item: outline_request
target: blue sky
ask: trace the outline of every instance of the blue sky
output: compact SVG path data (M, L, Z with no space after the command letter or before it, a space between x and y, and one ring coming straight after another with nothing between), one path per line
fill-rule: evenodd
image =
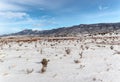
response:
M61 27L66 27L74 25L85 24L99 23L120 22L120 0L0 0L0 34L3 34L16 32L20 31L24 29L43 30Z

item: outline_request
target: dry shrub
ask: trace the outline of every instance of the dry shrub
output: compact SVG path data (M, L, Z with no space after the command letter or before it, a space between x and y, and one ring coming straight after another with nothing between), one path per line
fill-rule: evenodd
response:
M66 54L70 54L71 52L71 50L69 48L65 50Z
M74 60L75 63L80 63L80 61L78 60Z
M85 66L86 65L80 65L80 69L83 69Z
M82 45L81 44L81 49L84 50L84 46Z
M112 46L110 46L110 49L113 50L115 48Z
M42 73L46 72L46 68L44 67L42 67L41 72Z
M83 52L79 53L80 57L80 60L83 56Z
M87 49L89 49L89 47L87 46L84 47Z

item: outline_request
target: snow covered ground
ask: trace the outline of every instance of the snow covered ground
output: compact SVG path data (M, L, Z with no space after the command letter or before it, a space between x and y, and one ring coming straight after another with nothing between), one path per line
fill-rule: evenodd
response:
M120 37L118 36L107 37L109 36L105 37L83 38L79 40L78 39L58 40L57 39L53 40L47 40L41 39L28 41L26 40L19 40L12 38L8 38L11 40L5 39L1 39L0 42L0 82L119 82L120 80ZM41 72L42 64L39 62L41 62L43 58L45 58L49 60L46 70L46 72L42 73Z

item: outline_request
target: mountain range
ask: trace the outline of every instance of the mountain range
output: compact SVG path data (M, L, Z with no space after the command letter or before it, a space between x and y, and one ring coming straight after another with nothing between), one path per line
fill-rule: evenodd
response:
M24 35L35 35L43 37L48 36L52 36L57 37L62 36L60 37L75 36L80 36L84 34L90 34L88 35L95 34L93 35L98 34L102 34L114 32L116 33L120 33L120 23L99 23L97 24L82 24L69 27L64 27L48 30L44 30L40 31L38 30L26 29L22 31L15 33L8 34L6 35L2 35L5 36L9 36Z

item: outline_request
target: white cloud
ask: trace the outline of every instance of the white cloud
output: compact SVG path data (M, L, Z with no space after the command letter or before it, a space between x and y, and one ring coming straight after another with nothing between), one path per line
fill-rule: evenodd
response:
M100 11L108 9L110 7L99 5L99 7L98 7Z
M0 12L0 15L1 19L7 19L5 20L10 19L22 19L30 16L26 13L24 12L13 12L7 11L9 12Z
M25 10L23 7L13 4L1 1L0 2L0 11L21 11Z
M45 18L39 19L35 19L28 17L27 18L22 20L16 21L10 21L10 22L6 20L4 23L4 21L0 21L0 34L13 33L18 32L25 29L41 30L45 30L49 28L49 27L52 28L51 25L54 25L52 26L57 25L57 22L53 22L56 20L54 18L50 18L46 19L47 18L43 19Z
M72 1L74 0L2 0L0 1L1 5L0 3L1 7L0 5L1 9L6 10L11 10L9 9L14 10L27 10L26 7L29 9L29 7L35 7L41 10L42 8L42 10L45 9L57 9L62 7ZM20 5L17 5L18 4Z

